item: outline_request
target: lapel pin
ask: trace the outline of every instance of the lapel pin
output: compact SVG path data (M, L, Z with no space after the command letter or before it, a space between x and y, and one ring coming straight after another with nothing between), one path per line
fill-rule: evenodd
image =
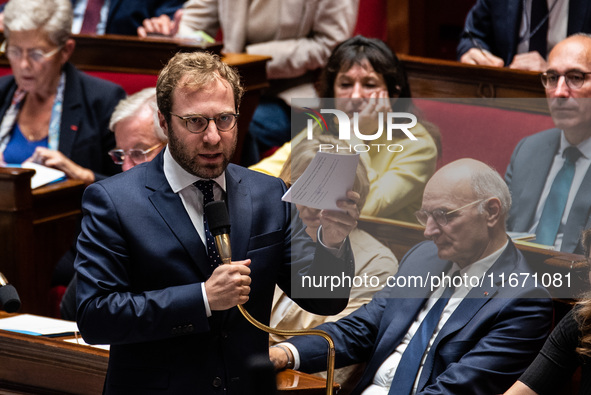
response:
M484 293L484 296L488 296L489 294L486 290Z
M75 132L78 130L78 126L76 125L72 125L71 124L70 129Z

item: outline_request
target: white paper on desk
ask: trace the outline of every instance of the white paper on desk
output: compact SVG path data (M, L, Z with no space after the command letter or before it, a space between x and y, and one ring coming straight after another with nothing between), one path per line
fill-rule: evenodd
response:
M66 178L66 174L62 171L55 169L31 162L25 162L20 165L7 164L3 165L7 167L26 168L35 170L35 173L31 179L31 190L47 184L54 182L59 181Z
M66 174L62 171L31 162L26 162L21 165L23 168L27 168L32 169L36 171L35 175L31 178L31 188L34 189L47 184L66 178Z
M34 335L48 335L77 332L78 328L76 322L28 314L21 314L14 316L0 319L0 329Z
M318 209L341 210L337 206L336 201L342 199L346 199L346 192L352 188L354 183L359 158L359 154L339 154L323 152L318 152L304 172L284 195L281 200Z

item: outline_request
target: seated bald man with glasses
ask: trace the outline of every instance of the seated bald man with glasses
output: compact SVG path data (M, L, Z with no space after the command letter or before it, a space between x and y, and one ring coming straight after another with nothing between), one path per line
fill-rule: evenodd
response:
M390 277L382 290L375 294L371 301L338 321L316 327L329 332L335 343L337 368L366 361L366 369L352 394L372 395L447 394L498 394L510 387L512 378L519 377L536 355L548 333L552 319L552 305L546 290L527 280L515 287L502 285L501 279L513 273L531 273L525 259L508 238L505 229L506 214L512 204L509 191L500 174L483 163L472 159L461 159L445 166L436 172L426 185L420 210L416 212L417 220L425 226L424 235L429 240L415 246L405 255L395 276ZM327 344L318 336L300 336L281 343L282 349L270 348L270 358L278 369L289 366L309 373L326 369Z
M122 170L126 171L141 163L151 161L166 145L168 140L158 122L156 99L156 89L154 87L144 89L120 101L111 115L109 127L115 135L116 147L108 152L115 164L122 166ZM56 276L72 278L68 285L60 304L60 310L61 318L69 320L76 320L76 284L73 266L76 251L74 243L70 252L63 256L56 268Z
M536 243L550 246L559 251L584 253L580 242L581 230L591 227L591 172L589 168L591 161L591 87L591 36L586 34L575 34L558 43L550 53L547 70L541 74L541 82L545 88L550 112L556 127L527 137L520 141L513 152L505 177L513 198L513 206L509 214L507 225L509 231L532 233L536 235Z

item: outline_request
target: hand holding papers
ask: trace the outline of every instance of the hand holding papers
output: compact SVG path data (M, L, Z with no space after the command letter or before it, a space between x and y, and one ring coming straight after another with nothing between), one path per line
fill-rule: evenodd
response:
M289 202L319 209L338 210L342 210L337 205L337 200L347 198L347 191L352 189L355 178L357 165L359 160L359 155L326 153L327 152L318 152L304 172L282 198L283 201Z

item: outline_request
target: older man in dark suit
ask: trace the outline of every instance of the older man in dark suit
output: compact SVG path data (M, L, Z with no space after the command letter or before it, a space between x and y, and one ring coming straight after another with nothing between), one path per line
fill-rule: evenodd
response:
M367 367L358 385L351 393L364 395L381 394L407 395L412 394L497 394L507 389L529 365L544 342L552 321L552 304L547 291L531 281L519 281L519 286L510 286L506 279L517 272L523 280L531 272L524 258L505 234L505 217L511 201L507 187L498 173L481 162L469 159L463 159L444 166L428 182L424 193L422 209L417 212L417 218L425 227L424 235L430 240L413 247L401 261L399 271L369 303L337 322L320 325L316 328L326 330L335 342L337 367L367 361ZM318 337L295 337L282 344L284 350L271 348L270 355L277 368L284 367L290 358L296 369L313 372L326 369L326 345Z

